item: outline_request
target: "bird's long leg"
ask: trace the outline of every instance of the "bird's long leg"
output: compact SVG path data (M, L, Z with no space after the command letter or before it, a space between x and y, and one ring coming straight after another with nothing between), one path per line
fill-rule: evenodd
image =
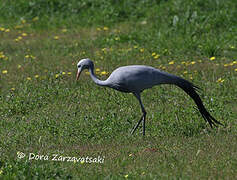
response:
M131 134L133 134L140 124L144 117L143 114L141 118L136 125L134 127L131 132Z
M141 118L138 122L134 127L131 133L132 135L138 127L140 124L142 120L143 122L143 135L145 135L145 124L146 116L146 112L141 100L140 93L134 93L135 96L138 100L140 104L143 114Z

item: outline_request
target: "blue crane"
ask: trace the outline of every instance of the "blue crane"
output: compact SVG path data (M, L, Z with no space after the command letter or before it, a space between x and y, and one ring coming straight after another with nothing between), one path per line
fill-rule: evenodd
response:
M142 121L143 123L143 135L145 135L145 131L146 111L143 104L141 100L141 92L146 89L151 88L156 85L165 84L172 84L177 86L184 90L195 102L204 120L208 122L211 127L219 125L224 125L218 121L213 117L210 114L205 108L201 99L197 92L196 92L199 88L188 81L182 78L175 75L164 72L150 66L138 65L133 65L120 67L114 70L108 78L107 80L102 81L97 78L94 73L94 62L87 58L88 59L83 59L78 62L77 66L78 70L76 79L78 80L81 73L84 69L88 69L91 77L94 82L98 85L112 88L121 92L129 93L133 93L135 97L136 97L140 104L143 115L136 125L134 127L131 132L133 134L139 126Z

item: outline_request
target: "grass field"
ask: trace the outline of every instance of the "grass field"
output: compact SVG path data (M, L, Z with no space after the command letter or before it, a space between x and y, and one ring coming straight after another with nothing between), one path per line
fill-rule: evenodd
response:
M20 0L0 2L0 179L237 179L237 40L237 2L233 0L178 0L174 1L156 0L141 1L89 0L82 1L50 0ZM212 129L205 123L190 97L177 87L169 85L156 86L143 92L141 96L147 112L146 136L142 137L141 127L132 137L130 130L142 115L139 104L133 95L121 93L108 88L96 86L90 78L88 72L83 72L78 82L75 81L78 60L88 57L94 61L96 74L101 79L106 79L113 70L120 66L134 64L149 65L185 78L202 88L200 95L206 107L215 118L225 125Z

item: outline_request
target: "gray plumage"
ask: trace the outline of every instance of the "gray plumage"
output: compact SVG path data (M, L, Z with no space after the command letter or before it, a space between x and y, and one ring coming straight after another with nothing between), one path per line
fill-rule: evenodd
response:
M143 120L143 135L145 135L145 126L146 112L140 97L141 92L146 89L151 88L156 85L163 84L174 84L182 89L193 99L197 106L203 118L208 122L211 127L216 126L216 124L223 125L211 116L204 106L197 92L196 92L199 88L188 81L180 77L159 70L150 66L138 65L125 66L115 69L108 78L107 80L103 81L99 80L94 74L94 66L93 62L89 59L81 59L77 65L78 70L77 75L77 81L80 75L80 74L84 69L88 69L90 73L91 78L97 85L109 87L119 91L129 93L133 93L138 100L140 104L143 114L141 118L132 130L132 135Z

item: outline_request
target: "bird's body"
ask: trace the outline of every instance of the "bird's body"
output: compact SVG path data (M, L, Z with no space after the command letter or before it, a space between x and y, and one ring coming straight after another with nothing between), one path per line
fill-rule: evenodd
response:
M125 66L118 68L112 72L108 79L106 81L110 86L110 87L123 92L130 92L134 93L137 92L141 92L144 90L152 87L159 84L162 84L163 80L166 79L166 76L162 76L164 72L159 71L159 70L149 66L137 65L133 65L129 66Z
M115 89L119 91L124 92L132 93L141 92L146 89L151 88L156 85L163 84L170 84L174 83L174 77L178 78L178 77L165 72L159 70L150 66L138 65L129 65L131 66L126 66L120 67L114 70L108 78L108 79L104 81L96 80L95 83L102 86L106 86ZM90 72L93 80L94 75L93 71Z
M142 118L140 120L134 128L132 133L136 130L142 120L143 122L143 135L145 135L145 124L146 112L141 100L140 95L141 92L146 89L151 88L156 85L163 84L173 84L183 89L194 101L198 107L199 110L204 119L209 123L211 127L216 124L222 124L214 119L208 112L204 106L199 96L196 92L198 88L188 81L180 77L159 70L150 66L138 65L133 65L120 67L114 70L108 78L107 80L103 81L99 80L94 74L94 66L93 62L89 59L82 59L78 64L78 68L77 79L79 78L80 74L83 69L89 69L90 74L92 79L97 85L109 87L119 91L129 93L133 93L140 103L143 114Z

